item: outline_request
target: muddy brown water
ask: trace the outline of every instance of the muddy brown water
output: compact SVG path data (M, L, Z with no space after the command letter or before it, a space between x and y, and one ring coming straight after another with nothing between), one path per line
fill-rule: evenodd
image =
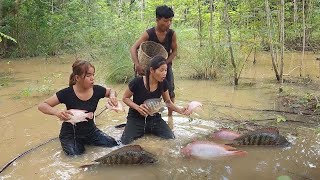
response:
M233 126L232 120L244 121L252 119L263 119L274 117L274 113L244 110L236 107L259 109L273 109L275 105L275 99L279 84L270 83L274 78L269 54L259 54L257 65L247 64L239 88L235 88L227 81L205 81L176 79L177 105L184 106L193 99L203 102L203 109L190 117L185 117L174 113L173 120L166 118L166 111L162 115L172 128L176 136L175 140L163 140L153 136L146 136L134 142L149 151L157 155L159 162L153 165L137 166L118 166L110 167L102 166L86 169L79 168L79 166L89 163L93 160L110 152L116 148L87 147L84 155L73 157L66 157L62 151L59 140L54 140L30 152L17 160L0 174L0 179L158 179L255 179L275 179L283 174L294 179L320 179L320 136L312 129L295 124L285 123L279 124L280 132L293 144L289 147L284 148L274 147L244 147L238 148L249 153L244 157L227 157L210 160L202 160L183 157L180 153L180 149L192 140L203 139L211 140L206 136L219 128ZM42 58L22 59L15 60L5 59L0 60L0 73L10 79L0 87L0 167L1 167L20 154L50 139L58 136L61 124L55 117L42 114L37 109L37 104L67 85L73 58L66 56L46 59ZM122 129L115 129L115 125L125 122L126 113L104 112L96 119L96 123L100 129L117 139L121 137ZM319 56L312 54L306 54L305 73L310 75L313 80L318 81L319 73L319 62L314 60ZM286 54L286 64L285 73L291 76L298 75L300 54L296 53ZM122 94L126 85L110 85ZM98 113L102 110L105 103L103 99L99 104ZM99 71L97 66L97 74L96 83L104 84L99 78ZM59 104L58 108L65 108Z

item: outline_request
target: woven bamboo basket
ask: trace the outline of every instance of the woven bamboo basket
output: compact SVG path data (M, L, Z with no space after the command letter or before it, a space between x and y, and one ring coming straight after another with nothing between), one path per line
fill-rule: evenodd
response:
M166 50L161 44L151 41L146 41L142 43L141 43L140 47L138 51L138 59L141 66L142 66L144 70L150 62L151 58L152 58L159 55L167 59L168 55L168 54Z

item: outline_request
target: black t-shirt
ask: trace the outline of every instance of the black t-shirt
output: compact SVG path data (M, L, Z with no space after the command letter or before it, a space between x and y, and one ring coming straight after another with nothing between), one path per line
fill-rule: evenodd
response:
M155 27L153 27L145 31L147 32L149 37L148 40L151 41L162 44L168 53L169 56L171 53L172 38L174 33L175 32L171 29L169 29L163 42L160 42L156 34Z
M152 92L148 91L145 86L143 81L143 77L135 77L129 84L129 88L132 93L133 91L133 102L137 104L137 105L141 105L147 99L156 98L160 98L162 95L162 93L168 90L168 84L167 80L162 81L164 82L159 82L158 86L156 90ZM144 118L143 117L139 112L132 108L129 108L128 116L132 116L142 118L140 117Z
M99 101L100 99L105 97L106 92L106 88L103 87L98 85L94 85L93 88L93 93L92 97L89 100L85 101L79 99L76 95L74 91L73 87L68 87L61 90L56 93L57 96L60 103L62 103L66 105L67 110L72 109L76 109L85 110L89 112L95 112L96 109Z

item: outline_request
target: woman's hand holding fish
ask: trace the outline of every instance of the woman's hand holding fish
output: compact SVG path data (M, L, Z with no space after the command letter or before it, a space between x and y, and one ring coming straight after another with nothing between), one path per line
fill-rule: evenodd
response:
M125 111L121 103L119 101L117 106L113 106L108 103L106 104L106 108L107 108L116 112L118 112Z
M136 109L141 115L145 117L149 115L149 111L147 106L145 104L141 104L141 105L136 108Z
M61 120L64 121L70 120L71 116L70 118L70 114L72 117L73 114L68 110L64 110L60 111L62 110L58 110L55 115Z
M183 108L185 107L181 108L180 109L181 112L179 112L180 114L188 116L193 112L191 112L187 109L189 108Z
M118 101L116 97L110 97L107 101L107 107L108 105L112 107L117 107L118 105Z

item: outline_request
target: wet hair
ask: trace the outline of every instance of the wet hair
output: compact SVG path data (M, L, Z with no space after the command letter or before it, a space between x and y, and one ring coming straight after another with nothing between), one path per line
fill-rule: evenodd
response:
M85 77L88 72L88 71L91 66L94 70L96 68L89 62L85 60L77 60L73 63L72 68L72 73L70 75L69 82L69 86L72 86L76 84L76 81L75 76L77 75L81 77Z
M156 11L156 18L159 19L164 18L166 19L174 17L174 13L171 7L168 7L167 5L163 5L161 6L157 6Z
M146 68L145 71L147 90L150 91L149 77L150 75L150 68L152 68L154 70L158 69L158 68L164 64L166 64L166 59L164 57L160 56L157 56L153 57L150 61L150 62ZM159 83L160 85L160 82Z

